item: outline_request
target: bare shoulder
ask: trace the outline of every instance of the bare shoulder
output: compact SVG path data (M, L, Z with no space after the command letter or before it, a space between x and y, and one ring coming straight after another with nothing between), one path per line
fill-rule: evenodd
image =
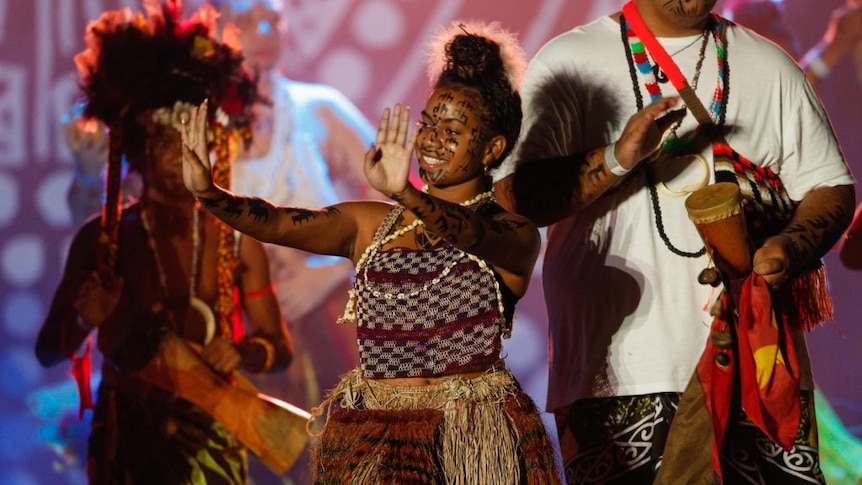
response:
M356 224L355 244L354 251L359 254L370 244L377 229L393 208L397 207L396 204L380 201L368 201L350 201L341 203L336 206L345 215L353 219Z
M346 201L333 206L333 210L337 210L346 216L350 217L355 220L359 231L365 231L370 228L372 232L376 229L391 210L396 207L396 204L384 201L366 200L361 201Z

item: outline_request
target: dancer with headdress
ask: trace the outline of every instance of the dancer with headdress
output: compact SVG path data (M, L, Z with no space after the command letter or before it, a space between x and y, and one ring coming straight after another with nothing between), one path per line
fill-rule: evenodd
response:
M35 353L45 367L72 357L84 408L89 404L89 332L98 327L98 347L104 358L89 443L88 472L91 483L214 483L237 484L246 480L246 454L237 437L201 408L142 377L140 373L156 354L166 335L177 335L196 348L212 372L231 382L235 370L262 372L285 368L292 357L292 346L270 287L267 258L260 242L237 236L234 231L203 211L182 185L180 128L197 104L208 98L213 106L208 119L199 121L207 136L201 146L215 153L215 175L220 184L228 182L230 163L240 144L248 137L252 103L258 98L254 79L242 69L240 51L213 38L214 11L210 6L197 11L190 20L182 20L179 0L160 5L145 2L146 14L122 10L108 11L87 27L87 48L75 57L86 99L86 114L110 128L107 192L101 218L91 220L81 228L72 241L64 273L38 337ZM119 172L123 155L143 175L144 187L141 201L122 208ZM240 314L246 315L250 328L247 334ZM74 353L86 341L83 356Z

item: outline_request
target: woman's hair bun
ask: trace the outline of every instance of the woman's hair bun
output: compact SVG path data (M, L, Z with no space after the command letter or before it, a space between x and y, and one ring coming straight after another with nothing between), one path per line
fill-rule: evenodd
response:
M526 66L522 50L515 34L501 27L500 22L455 21L436 33L428 44L428 56L427 71L431 84L435 85L441 76L445 74L447 78L451 78L453 74L465 82L470 83L491 77L506 77L513 91L518 90Z
M446 50L447 64L444 70L449 71L455 71L457 76L466 80L479 80L487 76L499 76L503 69L502 60L499 54L499 46L485 38L477 35L463 33L465 34L455 36L447 46Z

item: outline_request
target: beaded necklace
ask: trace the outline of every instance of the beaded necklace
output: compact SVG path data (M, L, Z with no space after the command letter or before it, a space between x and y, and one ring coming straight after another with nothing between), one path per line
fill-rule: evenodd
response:
M715 43L718 72L716 87L708 109L708 115L718 126L724 123L728 81L726 46L722 24L712 15L707 23L691 89L696 88L705 54L708 39L711 33ZM651 66L646 47L623 15L620 20L622 38L626 50L638 111L645 107L639 86L638 73L650 97L650 102L660 99L662 95ZM693 252L681 250L672 244L665 230L654 177L651 170L646 168L646 181L659 235L666 247L673 253L683 257L696 258L705 255L705 247ZM662 146L662 152L669 154L678 153L692 144L695 137L690 137L683 141L677 137L676 132L680 124L678 123L671 129L671 133ZM669 73L672 82L677 89L688 87L684 77L679 72L672 60L669 60L676 72ZM623 10L638 16L636 9L625 6Z
M710 116L718 126L724 124L728 79L726 44L721 23L711 16L706 27L697 64L691 85L693 90L697 87L702 65L704 58L709 36L713 37L715 43L718 72L716 86L708 108ZM638 73L652 102L662 98L662 93L655 76L653 67L646 49L643 43L623 16L620 21L622 35L627 54L636 101L638 111L644 108L644 102L638 84ZM689 145L677 139L675 129L671 137L664 143L663 150L669 153L674 153Z
M211 341L215 333L215 316L211 308L204 302L195 296L197 275L200 256L200 206L196 203L193 210L192 241L191 259L189 281L189 301L190 307L198 311L204 320L206 329L204 344ZM147 241L155 261L163 297L167 299L169 294L166 274L160 258L158 248L152 232L152 228L147 211L142 208L140 214L142 223L147 236ZM171 314L171 322L176 329L176 326Z
M511 334L511 326L505 322L505 310L499 282L491 269L484 260L473 255L456 248L458 256L444 267L437 276L424 284L420 288L407 292L392 293L373 289L368 277L368 269L366 264L378 252L380 247L414 230L419 226L424 224L421 219L416 218L409 224L381 238L376 238L365 250L356 265L356 284L349 292L348 302L343 316L338 319L340 323L356 321L356 310L359 300L359 288L366 289L376 298L383 298L389 300L401 300L413 298L429 290L432 286L436 285L452 271L465 258L476 263L482 271L491 273L498 305L498 311L500 316L502 333L504 338L509 338ZM492 191L486 191L473 198L458 204L464 207L471 207L485 200L491 203L497 203Z

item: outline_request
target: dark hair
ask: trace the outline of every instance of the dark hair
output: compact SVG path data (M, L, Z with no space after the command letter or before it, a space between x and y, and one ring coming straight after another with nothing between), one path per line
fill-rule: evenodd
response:
M447 35L443 56L444 64L434 85L434 89L446 86L456 86L475 91L482 100L482 107L485 112L480 114L491 133L504 135L507 146L495 166L502 162L515 145L520 131L522 117L521 98L517 88L517 81L523 68L523 55L513 35L501 30L496 24L477 26L475 30L459 21L456 32L438 34L439 41ZM479 30L491 28L489 32L475 33ZM511 52L503 53L504 47Z

